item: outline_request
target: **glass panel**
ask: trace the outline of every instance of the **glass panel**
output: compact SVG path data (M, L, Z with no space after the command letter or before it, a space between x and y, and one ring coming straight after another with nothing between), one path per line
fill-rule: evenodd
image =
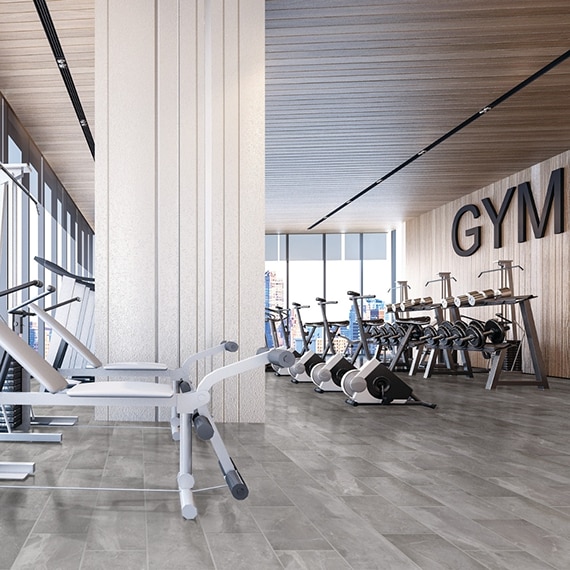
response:
M343 353L349 341L358 338L358 329L354 330L349 323L354 319L352 303L347 294L348 290L360 292L360 273L361 265L359 252L360 248L360 234L338 234L334 235L327 235L326 291L326 301L335 301L335 304L326 305L326 314L329 322L347 322L340 330L340 335L335 342L335 350ZM329 243L334 244L335 249L334 254L329 257Z
M286 251L286 235L267 235L265 239L266 262L265 265L265 307L269 309L275 309L275 307L281 307L286 308L287 304L287 274ZM277 345L284 346L286 343L281 327L278 327L277 323L268 319L269 315L276 316L268 310L266 314L265 331L266 344L271 347Z
M56 263L61 266L65 268L66 264L64 253L64 247L65 243L63 223L62 202L58 197L57 202L56 231L57 231L57 258Z
M344 234L345 252L344 259L349 260L361 260L360 245L360 234Z
M348 291L355 291L365 295L375 295L375 298L364 300L361 306L364 320L383 318L385 306L389 299L388 291L391 281L391 250L390 235L385 233L371 234L330 234L320 235L298 234L287 236L266 236L266 306L284 305L288 301L310 306L300 311L304 323L322 321L322 311L314 298L323 297L334 302L325 306L327 318L330 322L349 321L341 330L343 338L338 341L336 349L342 351L349 340L355 340L358 336L354 307L348 296ZM292 314L291 321L293 348L300 347L299 327ZM326 260L322 259L323 239L325 243ZM285 254L285 245L288 244L288 259Z
M389 253L390 249L389 244L390 238L389 234L364 234L363 238L363 248L365 256L363 263L363 294L376 294L376 299L366 302L363 308L366 319L380 318L384 318L384 311L385 305L389 303L392 294L388 292L391 286L391 261Z
M27 224L23 219L23 198L26 195L17 187L11 183L6 186L12 191L8 192L7 244L8 248L8 286L12 287L24 282L23 269L24 252L23 249L23 232L27 230ZM20 164L24 161L22 151L12 137L8 136L8 164ZM8 308L21 304L24 292L19 291L9 296L8 301Z
M322 260L322 241L323 237L322 234L310 234L304 235L289 235L289 261L316 260Z
M75 268L75 241L72 236L72 231L71 216L70 212L66 212L66 226L67 230L64 233L66 240L65 249L66 247L66 258L67 262L66 266L67 270L73 273L76 273Z
M266 261L286 261L286 235L267 235L265 238L265 257Z
M342 234L325 234L326 246L326 260L339 260L343 259L342 252L343 245L342 240L343 237Z
M388 234L384 233L380 233L376 234L363 234L363 260L387 260L387 238Z

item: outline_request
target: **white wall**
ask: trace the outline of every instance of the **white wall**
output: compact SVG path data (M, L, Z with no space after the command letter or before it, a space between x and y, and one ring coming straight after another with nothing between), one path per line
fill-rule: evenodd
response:
M181 0L96 0L96 274L97 288L96 327L97 353L107 360L159 360L175 367L186 355L226 339L240 342L240 356L250 356L263 343L264 191L264 0L198 0L192 3ZM214 394L213 410L217 420L252 422L264 421L264 376L261 370L227 384ZM224 361L218 358L199 367L198 376ZM120 420L129 418L140 411L119 410ZM155 418L151 410L144 418ZM107 409L99 414L109 418Z

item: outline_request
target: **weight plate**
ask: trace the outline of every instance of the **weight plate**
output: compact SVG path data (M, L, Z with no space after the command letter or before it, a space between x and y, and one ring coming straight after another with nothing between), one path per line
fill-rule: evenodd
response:
M423 336L428 347L433 348L437 348L437 340L433 340L437 335L437 331L435 327L431 325L427 325L423 330Z
M468 344L470 348L476 349L480 349L484 347L485 341L485 337L483 334L483 328L472 322L469 326L466 331L466 337L468 337Z
M489 342L493 344L500 344L504 342L505 336L505 330L503 326L499 321L493 319L489 319L485 324L484 328L485 334Z
M443 348L451 348L454 341L450 339L454 334L453 326L449 321L444 321L439 325L438 330L438 335L442 337L439 341L439 346Z

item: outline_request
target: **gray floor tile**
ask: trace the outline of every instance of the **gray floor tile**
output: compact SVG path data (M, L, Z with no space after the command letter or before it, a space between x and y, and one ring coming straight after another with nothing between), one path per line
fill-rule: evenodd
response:
M349 570L350 566L337 552L328 550L326 551L277 551L277 555L282 565L285 570Z
M107 569L111 570L115 569L126 570L147 570L147 554L146 549L135 551L86 551L79 570L102 570Z
M77 570L80 566L85 544L85 535L67 533L65 534L32 534L25 543L13 565L11 570Z
M559 427L566 424L570 381L552 379L550 391L508 386L492 392L484 390L484 378L441 377L409 380L419 396L439 403L436 410L399 406L348 407L340 394L315 395L311 387L267 376L267 424L222 424L219 429L251 492L246 501L235 501L229 493L208 442L196 442L194 449L196 488L207 488L194 497L200 514L195 522L182 520L176 482L179 458L167 424L153 425L93 421L90 409L78 408L81 423L66 430L62 444L0 444L1 460L37 461L36 474L24 482L0 489L0 570L24 568L90 569L94 568L157 569L198 567L206 569L289 569L476 570L557 570L570 568L570 440ZM38 490L38 486L64 485L121 488L117 491ZM165 489L162 493L123 491L127 487Z
M437 534L419 534L415 535L392 535L387 537L391 542L401 550L423 570L484 570L486 567L477 561L471 556L450 543Z

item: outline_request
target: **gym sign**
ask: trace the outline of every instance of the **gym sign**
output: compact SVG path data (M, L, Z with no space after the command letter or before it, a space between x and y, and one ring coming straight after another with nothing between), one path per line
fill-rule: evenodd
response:
M564 198L563 167L552 172L550 178L541 214L538 214L530 184L526 182L508 189L498 212L495 208L490 198L483 198L482 203L493 225L494 239L494 248L502 248L502 224L515 193L517 193L518 225L518 243L527 242L527 217L530 221L536 239L544 237L549 217L552 212L554 219L554 234L564 233ZM459 209L454 218L452 229L452 245L456 254L465 257L473 255L481 246L481 226L472 226L465 230L464 234L471 246L465 248L460 244L459 233L460 224L465 223L464 218L478 219L481 215L480 208L474 204L467 204Z

